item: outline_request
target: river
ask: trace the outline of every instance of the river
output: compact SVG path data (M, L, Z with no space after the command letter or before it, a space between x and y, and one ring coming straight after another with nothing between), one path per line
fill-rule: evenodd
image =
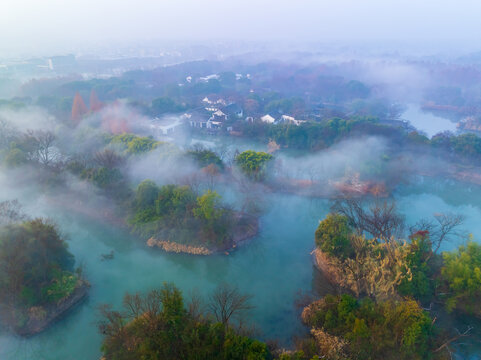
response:
M412 104L408 104L406 111L402 114L402 118L409 121L412 126L421 131L425 133L430 138L434 135L440 132L447 131L456 132L456 123L448 119L443 117L437 116L429 112L424 111L417 105Z
M101 337L96 330L97 309L100 304L109 303L119 306L125 292L145 291L159 286L166 281L172 281L187 294L195 287L205 295L223 281L235 284L244 292L254 295L252 302L256 307L251 313L253 323L259 328L259 336L264 339L279 339L282 344L290 344L293 335L304 331L299 319L299 311L293 305L300 291L312 291L314 270L310 258L315 230L318 223L329 211L328 200L306 198L290 195L268 195L266 211L261 218L261 231L257 237L228 256L220 255L201 257L164 253L145 248L124 232L80 215L48 207L45 214L55 219L69 237L70 249L79 263L85 264L87 278L92 284L89 298L70 312L67 316L39 335L25 339L0 334L0 360L55 359L61 360L100 359ZM420 179L416 185L404 186L395 193L400 207L411 223L420 217L442 212L460 212L467 216L465 226L473 235L475 239L481 239L481 190L476 187L450 181ZM115 252L114 260L100 261L101 254ZM471 359L478 359L477 350L469 348ZM447 244L447 248L452 248L457 244Z

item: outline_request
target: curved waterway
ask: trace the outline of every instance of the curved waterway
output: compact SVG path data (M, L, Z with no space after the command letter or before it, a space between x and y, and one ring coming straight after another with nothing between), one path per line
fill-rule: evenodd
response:
M265 212L261 219L261 232L256 238L228 256L220 255L201 257L164 253L145 248L124 232L76 214L50 209L47 214L56 220L69 237L70 249L79 263L85 264L87 278L92 284L89 298L44 332L34 337L23 339L0 334L0 360L50 359L99 359L101 338L96 329L97 307L106 302L118 307L125 292L145 291L159 286L166 281L172 281L187 294L194 288L205 294L214 289L218 283L227 282L235 284L244 292L254 295L253 303L256 307L252 312L252 320L259 329L259 336L264 339L279 339L281 343L289 345L294 334L304 331L299 319L299 312L293 304L300 291L312 291L315 278L310 256L313 245L314 232L318 223L329 211L328 200L305 198L287 195L277 196L269 195ZM442 212L460 212L467 216L465 227L472 233L475 239L481 239L481 190L477 187L446 181L420 180L418 184L400 188L396 194L400 207L409 222L413 222L420 217ZM116 253L114 259L109 261L101 261L100 256L112 250ZM470 359L478 359L477 350L469 348ZM457 244L447 244L451 248ZM469 358L464 353L462 358Z

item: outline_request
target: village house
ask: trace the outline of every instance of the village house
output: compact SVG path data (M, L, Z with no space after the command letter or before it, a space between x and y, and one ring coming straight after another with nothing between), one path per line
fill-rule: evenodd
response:
M208 119L206 115L204 114L199 112L196 112L188 114L187 113L182 116L183 120L187 122L188 122L191 127L196 128L207 128Z
M259 119L263 122L271 124L274 124L276 120L274 120L276 119L268 114L267 114L263 116Z
M221 110L225 113L231 118L237 118L239 119L243 117L243 110L241 106L236 103L231 103Z
M227 116L223 111L219 110L215 111L217 112L214 112L209 120L221 122L226 121L228 117Z
M210 105L210 106L214 105L215 106L225 106L226 104L226 103L225 99L224 99L218 95L213 94L215 95L210 95L203 98L202 101L205 105L206 106Z
M307 121L303 120L298 120L291 116L283 115L280 118L277 123L281 123L294 125L298 126Z

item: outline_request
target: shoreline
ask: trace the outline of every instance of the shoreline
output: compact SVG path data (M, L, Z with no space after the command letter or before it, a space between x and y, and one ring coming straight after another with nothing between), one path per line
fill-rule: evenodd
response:
M40 333L52 325L87 298L89 289L91 285L85 280L79 280L80 284L76 288L69 296L61 300L55 304L48 304L44 307L40 306L36 307L32 307L27 310L29 313L28 319L24 325L20 327L8 324L6 325L16 334L23 337L30 337Z
M256 217L242 213L236 213L236 217L237 221L234 227L232 238L232 246L221 248L213 248L211 249L204 246L199 246L176 243L177 242L158 239L151 237L145 242L148 247L152 248L156 247L168 253L173 253L206 256L220 254L229 255L230 252L245 244L259 233L259 219ZM243 220L247 220L247 224L243 225L239 224Z

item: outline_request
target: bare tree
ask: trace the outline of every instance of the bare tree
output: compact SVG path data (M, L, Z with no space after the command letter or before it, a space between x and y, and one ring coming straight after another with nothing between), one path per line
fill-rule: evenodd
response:
M412 235L420 231L427 231L429 234L429 238L432 244L432 252L427 260L438 252L443 242L452 240L453 238L460 237L464 237L466 234L462 231L460 229L465 220L465 215L449 213L443 214L437 213L439 214L434 214L434 220L422 219L413 226L410 227L410 233Z
M205 304L203 300L203 298L200 293L197 289L195 289L190 292L190 297L187 303L187 306L188 312L194 319L198 320L202 317L205 312Z
M242 317L245 313L254 308L249 303L252 298L251 295L242 295L237 288L224 283L224 284L219 285L210 297L210 301L208 305L209 309L215 317L217 321L221 322L226 327L227 327L232 318L237 318L238 321L242 321Z
M57 165L61 158L61 154L55 149L54 145L56 138L54 134L50 131L36 130L34 131L30 130L26 132L26 136L29 142L32 142L33 148L30 154L32 159L47 167Z
M3 225L22 221L27 220L28 217L22 211L22 207L16 198L15 200L6 201L0 202L0 225Z
M442 351L440 350L446 349L446 350L452 360L453 358L453 352L450 348L449 345L455 342L461 338L462 338L470 336L470 333L473 328L472 326L468 326L466 330L461 333L456 327L455 329L457 333L457 335L449 339L436 349L432 352L435 353Z
M404 231L405 219L397 210L396 202L393 199L381 201L379 198L375 198L370 204L365 200L358 198L347 197L338 200L332 205L331 210L347 217L352 227L356 229L359 235L366 232L379 239L389 239L395 236L401 236Z
M104 149L104 150L96 152L93 159L96 164L102 167L109 168L107 169L112 169L122 164L124 159L118 154L114 151L110 149Z

